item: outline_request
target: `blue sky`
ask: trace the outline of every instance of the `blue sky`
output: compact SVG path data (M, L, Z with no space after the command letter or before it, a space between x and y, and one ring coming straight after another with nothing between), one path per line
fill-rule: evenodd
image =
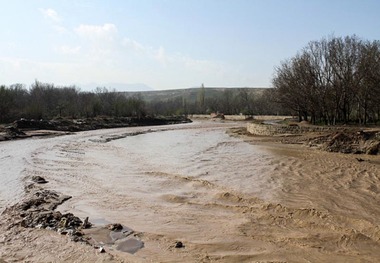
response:
M135 84L142 83L156 90L196 87L203 83L207 87L213 86L234 87L269 87L274 69L281 61L293 56L310 41L317 40L332 34L336 36L356 35L366 40L380 40L380 1L376 0L243 0L112 0L105 1L68 0L0 0L1 8L0 25L0 84L24 83L28 86L36 80L63 85L76 85L80 87L89 87L89 83L100 86L115 83Z

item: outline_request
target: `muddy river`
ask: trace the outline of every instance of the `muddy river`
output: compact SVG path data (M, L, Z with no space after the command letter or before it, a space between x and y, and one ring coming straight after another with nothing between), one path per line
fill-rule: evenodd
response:
M365 157L365 162L357 162L355 156L320 152L298 146L280 145L233 137L225 132L229 128L244 125L240 123L204 121L172 126L130 128L90 131L59 137L6 142L0 143L0 175L3 182L0 186L0 209L18 201L23 193L23 187L35 174L43 177L50 182L44 186L74 197L58 208L62 212L71 212L82 218L89 216L91 222L97 225L118 222L134 230L145 246L127 258L132 261L155 262L330 262L375 262L380 260L380 171L377 157ZM173 245L180 240L185 247L175 249Z

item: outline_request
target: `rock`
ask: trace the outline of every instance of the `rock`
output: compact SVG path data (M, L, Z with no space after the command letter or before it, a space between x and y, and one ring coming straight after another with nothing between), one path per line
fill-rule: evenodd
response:
M380 146L380 142L376 142L378 141L375 142L368 147L366 153L370 155L377 155L379 152Z
M76 242L82 241L81 240L81 238L77 236L73 236L75 235L71 236L70 240L71 238L71 241Z
M66 218L66 227L72 229L78 229L78 228L82 227L83 223L80 218L75 216L71 213L68 213L63 215L62 214L62 218Z
M66 218L62 218L59 223L58 226L60 228L66 228L67 224L67 219Z
M56 231L59 233L63 235L65 235L69 232L67 231L69 230L60 228Z
M98 250L100 254L101 253L105 253L106 252L103 246L100 246Z
M89 228L93 225L88 221L89 219L89 217L86 217L82 225L82 228L85 229Z
M82 231L78 230L74 230L73 232L73 236L81 237L85 235L84 234Z
M175 248L184 248L185 247L183 243L181 241L177 241L175 245Z
M123 228L123 226L122 225L118 223L113 223L115 224L111 224L107 225L107 228L112 231L118 230L122 230Z
M38 184L45 184L49 182L47 181L42 177L40 176L33 176L32 179L32 181Z

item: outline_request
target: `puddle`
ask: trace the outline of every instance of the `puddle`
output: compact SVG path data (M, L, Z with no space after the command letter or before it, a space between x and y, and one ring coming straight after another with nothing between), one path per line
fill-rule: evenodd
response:
M138 251L144 247L144 242L140 240L140 239L136 237L136 233L131 229L125 226L120 230L110 230L105 226L100 227L95 227L84 231L86 235L92 238L93 245L102 246L116 249L116 250L132 254L136 253ZM107 221L103 219L102 223ZM92 220L95 222L100 222L95 220Z
M136 253L139 250L144 247L144 243L140 240L133 238L129 238L127 239L119 240L115 242L115 248L120 251L126 252L132 254Z
M98 226L104 226L111 223L112 222L110 222L103 218L97 218L93 219L90 219L90 221L93 225Z

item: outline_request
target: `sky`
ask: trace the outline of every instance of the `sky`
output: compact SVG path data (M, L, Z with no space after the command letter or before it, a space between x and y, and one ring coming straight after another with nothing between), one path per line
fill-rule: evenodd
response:
M270 87L275 67L279 66L281 62L294 56L309 42L333 35L338 37L356 34L360 38L367 40L380 40L380 1L375 0L121 0L0 0L1 11L0 20L0 84L24 83L27 87L36 80L57 85L74 85L83 89L89 89L93 86L120 87L124 84L137 86L142 84L156 90L175 89L204 86L209 87Z

